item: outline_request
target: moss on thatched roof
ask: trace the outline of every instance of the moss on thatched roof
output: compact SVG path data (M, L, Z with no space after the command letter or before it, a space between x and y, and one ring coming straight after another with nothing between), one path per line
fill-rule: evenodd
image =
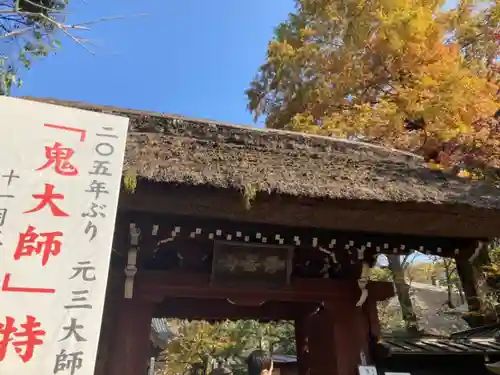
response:
M130 118L129 134L124 169L136 173L138 177L161 183L188 185L202 185L225 189L247 190L313 198L367 200L387 202L424 202L436 204L463 204L480 208L500 209L500 190L494 186L482 182L466 180L430 170L419 156L370 144L296 133L225 124L209 121L128 109L51 99L25 98L42 102L125 116Z

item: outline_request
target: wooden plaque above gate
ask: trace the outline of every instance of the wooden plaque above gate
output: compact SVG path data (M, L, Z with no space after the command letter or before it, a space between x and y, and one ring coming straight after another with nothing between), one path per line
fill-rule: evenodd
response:
M214 244L214 250L211 280L213 284L229 286L239 286L246 284L274 287L283 287L289 284L292 267L293 248L285 246L280 246L253 244L235 242L217 241Z

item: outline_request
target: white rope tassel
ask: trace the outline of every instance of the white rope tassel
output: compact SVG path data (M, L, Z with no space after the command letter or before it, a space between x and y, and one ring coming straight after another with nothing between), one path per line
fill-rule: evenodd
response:
M368 263L363 261L362 265L361 274L359 279L358 280L358 285L361 291L361 294L359 299L357 303L356 302L356 307L360 307L366 302L368 295L367 284L370 278L371 274L371 268L370 268Z

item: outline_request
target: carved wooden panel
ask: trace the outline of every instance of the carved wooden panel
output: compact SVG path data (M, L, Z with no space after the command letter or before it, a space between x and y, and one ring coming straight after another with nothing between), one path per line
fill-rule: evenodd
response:
M272 287L283 287L289 284L292 267L293 247L270 245L250 244L242 242L215 241L214 246L214 250L211 280L213 284L224 285L228 286L232 285L236 286L244 284L256 285L254 284L265 285Z

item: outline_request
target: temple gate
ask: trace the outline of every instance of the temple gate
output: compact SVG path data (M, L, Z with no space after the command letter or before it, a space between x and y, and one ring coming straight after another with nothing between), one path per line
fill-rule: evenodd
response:
M456 258L471 306L479 310L474 273L474 261L484 253L486 240L500 234L500 196L494 187L477 181L467 181L429 170L420 158L410 154L366 144L300 134L249 128L86 104L44 100L51 103L125 115L131 119L123 188L116 225L115 241L96 375L145 375L148 363L151 318L156 316L195 319L232 319L291 320L295 322L300 375L355 375L359 365L373 363L380 332L375 303L394 295L392 283L368 281L376 256L382 253L404 255L413 250Z

